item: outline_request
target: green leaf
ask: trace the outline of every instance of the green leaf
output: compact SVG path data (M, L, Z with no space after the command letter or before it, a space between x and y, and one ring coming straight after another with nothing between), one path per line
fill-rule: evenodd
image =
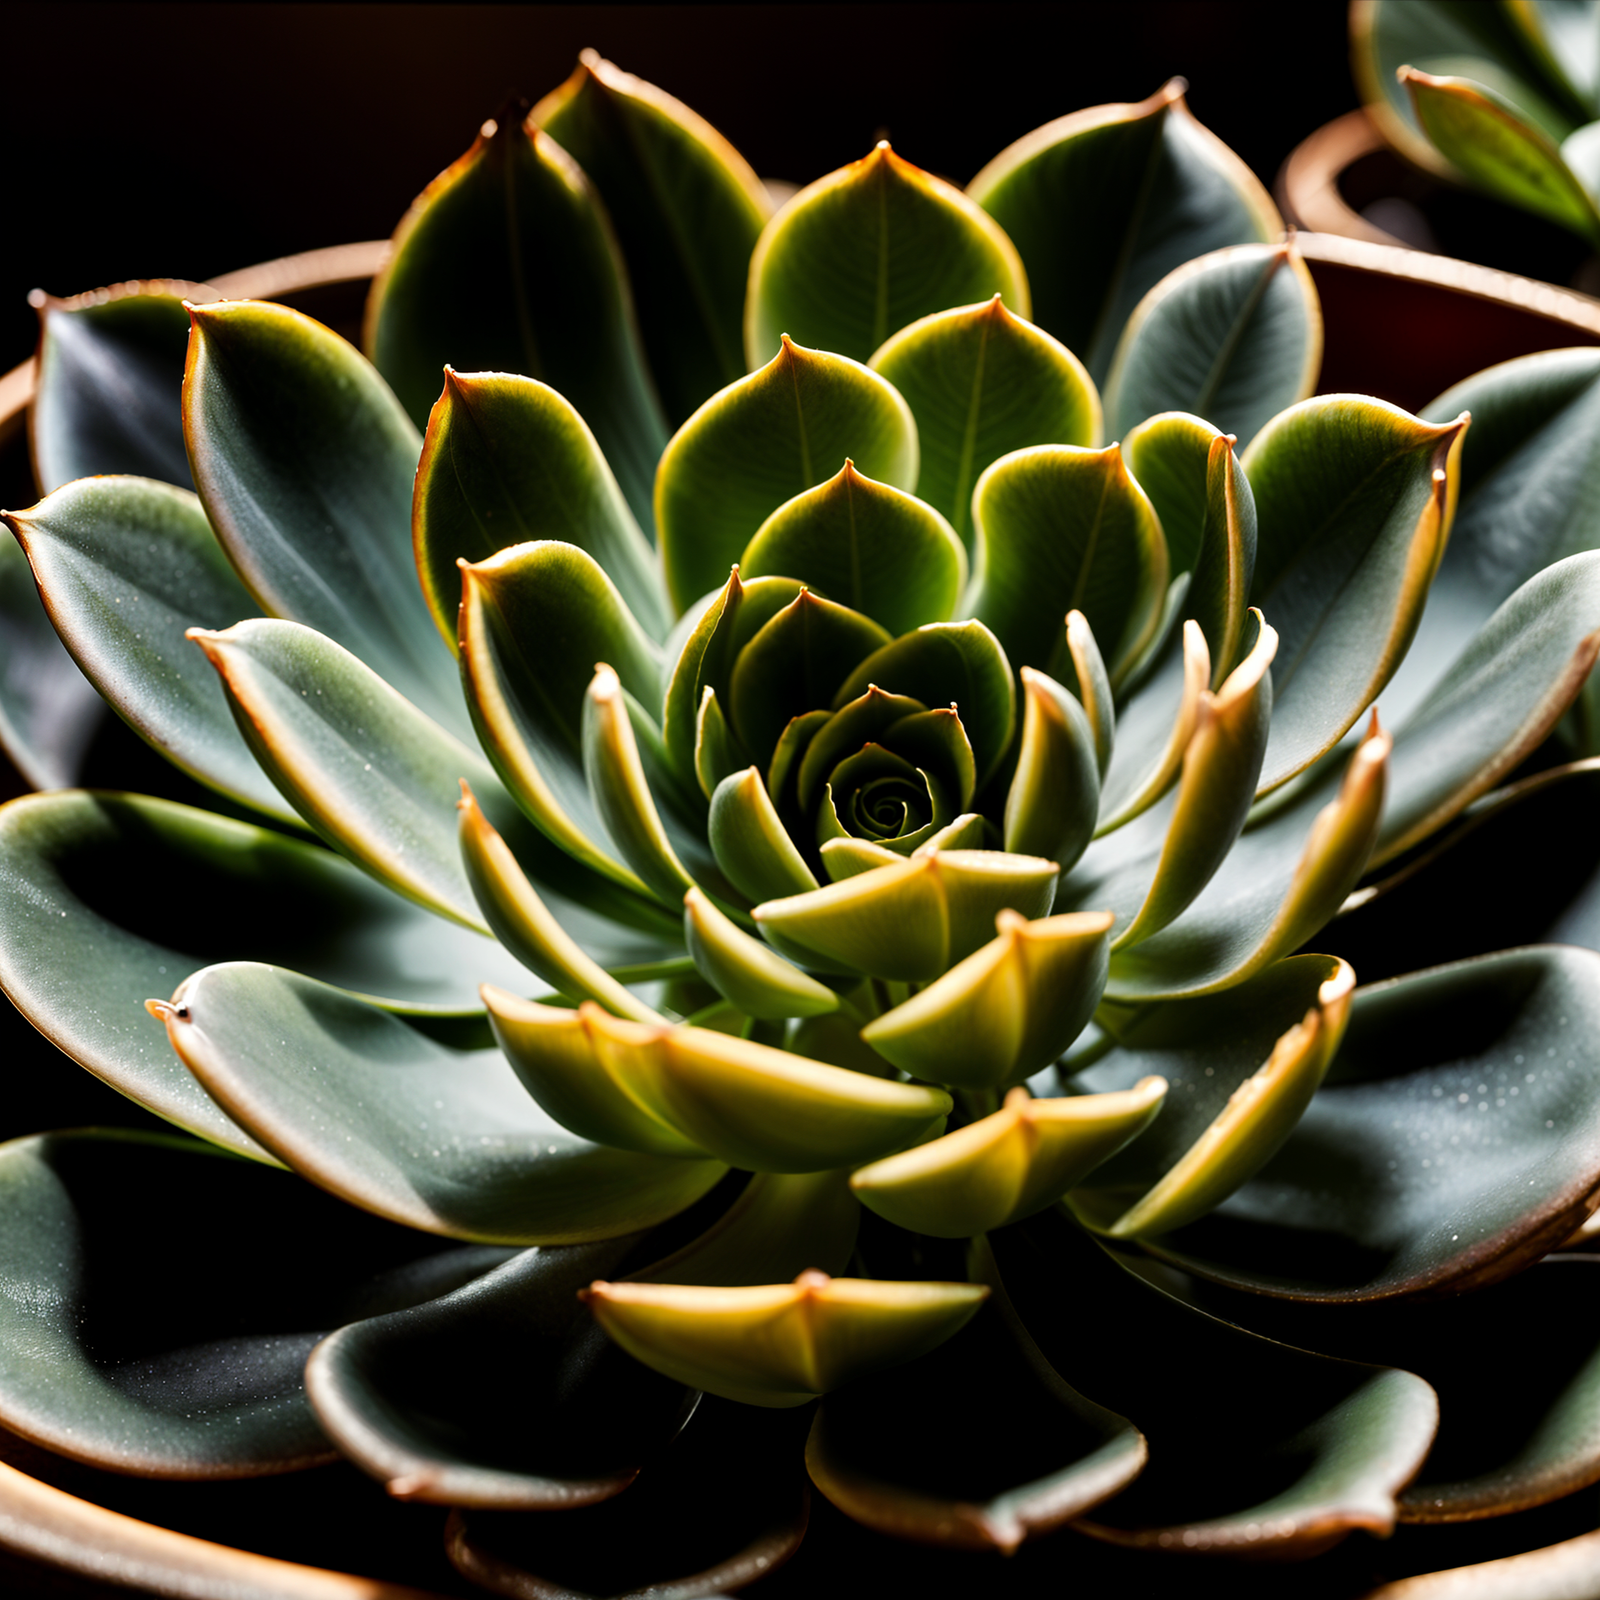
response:
M29 415L31 454L40 491L47 494L77 478L107 474L128 474L152 478L187 489L193 488L182 432L181 391L190 325L183 297L192 291L199 300L210 296L191 284L139 283L65 301L41 296L35 391Z
M695 733L695 773L702 794L709 800L720 783L735 772L746 753L731 731L723 715L714 689L708 684L703 691Z
M784 335L864 362L894 333L922 317L999 295L1022 318L1031 315L1028 279L1014 245L984 211L953 186L901 159L883 139L869 155L815 182L796 195L766 227L752 257L745 309L745 355L752 368L773 358Z
M1082 612L1075 609L1066 614L1067 651L1074 671L1074 692L1084 712L1091 730L1098 774L1101 781L1105 778L1114 752L1116 713L1108 673L1092 630Z
M618 883L642 890L640 877L621 862L588 788L582 757L584 706L596 663L606 661L635 698L652 698L658 671L657 651L602 568L592 557L572 545L550 541L513 547L461 571L461 668L469 706L482 747L518 804L549 838L576 859Z
M1449 671L1398 732L1391 764L1390 797L1371 865L1382 865L1428 837L1517 768L1543 741L1586 682L1600 652L1600 550L1568 557L1536 574L1495 612Z
M972 748L979 790L994 774L1009 749L1015 725L1015 685L1010 662L993 633L978 620L955 623L928 624L883 646L860 663L832 698L837 711L864 696L873 684L931 707L954 707Z
M861 663L877 659L892 642L889 633L870 618L802 589L789 604L771 618L738 654L729 679L728 706L734 729L759 766L770 761L779 739L793 717L839 703L840 685Z
M815 889L817 881L781 821L757 769L752 767L723 779L712 795L707 835L719 867L738 890L754 901Z
M1258 523L1257 554L1250 599L1276 628L1282 641L1275 673L1275 715L1260 791L1264 793L1284 783L1333 746L1373 702L1393 673L1411 640L1450 529L1456 502L1459 454L1467 419L1429 425L1379 400L1328 395L1292 407L1255 438L1243 464L1254 494Z
M1025 702L1023 730L1017 766L1005 802L1004 847L1008 852L1048 857L1069 870L1094 834L1100 796L1094 730L1077 699L1048 676L1025 666L1021 673Z
M258 609L228 563L196 498L186 491L141 478L98 477L60 488L29 511L3 516L27 555L51 619L83 672L135 731L182 770L252 808L289 822L298 820L258 767L239 735L216 677L184 638L190 626L222 627Z
M904 396L917 423L921 454L918 496L939 511L971 547L971 492L979 476L1000 456L1024 447L1047 443L1096 447L1103 437L1100 399L1082 364L1057 340L1006 308L998 292L987 303L935 313L901 329L874 353L869 364Z
M1133 947L1162 930L1199 896L1230 855L1249 814L1270 724L1273 698L1270 664L1277 646L1276 634L1263 625L1253 651L1215 694L1203 689L1198 699L1193 733L1185 746L1180 784L1164 803L1143 814L1135 825L1106 836L1087 852L1062 888L1063 906L1111 908L1118 922L1113 949Z
M306 1395L339 1451L380 1482L396 1500L511 1510L567 1510L596 1503L632 1484L640 1455L660 1449L682 1425L690 1396L682 1387L648 1373L600 1339L582 1340L577 1292L596 1275L618 1269L642 1235L630 1233L599 1243L538 1248L520 1253L483 1279L411 1309L361 1319L319 1343L306 1366Z
M569 400L590 427L640 526L651 530L651 480L668 432L640 348L627 276L603 205L580 167L548 134L517 122L515 110L486 125L472 147L419 195L397 230L390 260L375 282L366 313L364 346L419 428L440 394L443 369L521 374L547 384Z
M877 1017L861 1031L870 1046L913 1078L974 1090L1002 1088L1029 1076L1064 1052L1089 1021L1104 989L1109 951L1110 913L1083 913L1030 921L1008 910L996 917L997 936L912 997ZM1009 1214L956 1232L977 1232L1011 1218Z
M1112 1094L1160 1074L1169 1084L1168 1105L1143 1138L1100 1168L1070 1201L1077 1214L1116 1238L1162 1234L1204 1216L1261 1169L1291 1134L1323 1080L1344 1032L1356 975L1336 957L1300 956L1279 962L1245 983L1215 995L1127 1012L1110 1007L1100 1017L1119 1049L1074 1080L1078 1090Z
M681 1157L704 1152L749 1170L800 1173L857 1165L941 1130L952 1100L938 1088L893 1082L813 1061L767 1045L688 1024L641 1024L611 1017L590 1002L573 1011L539 1005L492 987L484 991L498 1039L529 1094L562 1124L609 1144Z
M526 975L494 942L421 911L325 850L203 811L142 797L71 792L20 798L0 811L0 985L29 1020L76 1062L158 1115L231 1150L269 1160L264 1150L227 1117L160 1039L142 1010L148 996L169 994L183 975L208 962L251 956L296 968L422 1023L440 1026L483 1018L476 987L485 979L515 984ZM183 895L151 891L162 885L183 884ZM196 907L226 908L214 915L197 915Z
M613 1013L641 1021L657 1021L657 1014L595 962L552 914L506 844L486 818L467 784L463 781L459 829L460 844L467 877L481 913L499 941L523 964L570 1000L594 999Z
M891 694L872 684L863 695L857 697L818 726L805 749L797 770L794 796L802 810L809 810L815 801L820 788L838 762L870 741L886 743L889 730L909 717L927 711L922 702L908 696Z
M183 1061L221 1105L287 1164L348 1202L423 1231L491 1243L564 1244L604 1238L664 1220L702 1196L724 1173L716 1162L659 1158L599 1147L572 1136L538 1110L499 1052L448 1050L369 1005L298 974L261 964L237 962L209 967L189 978L164 1012L169 1038Z
M860 475L849 459L834 477L787 502L766 519L738 561L742 577L785 576L802 580L833 600L867 616L896 636L929 621L948 621L967 582L967 554L948 522L921 499Z
M853 1519L882 1534L943 1547L1010 1555L1027 1538L1045 1534L1124 1487L1143 1468L1147 1453L1143 1438L1126 1419L1097 1406L1069 1386L1040 1354L1000 1290L957 1335L929 1354L830 1395L819 1408L806 1449L807 1467L821 1491ZM929 1396L964 1396L959 1406L929 1405Z
M1011 1089L1001 1109L950 1134L856 1170L850 1187L867 1207L909 1231L935 1237L962 1238L1016 1221L1058 1201L1068 1189L1143 1131L1157 1114L1168 1088L1160 1077L1148 1077L1128 1091L1035 1100L1021 1086Z
M483 562L508 546L549 539L575 546L594 559L654 640L664 636L670 623L653 554L590 430L573 406L554 390L531 379L495 374L459 374L446 366L443 393L431 412L416 475L412 516L416 562L426 600L447 643L456 649L462 588L458 562Z
M44 789L66 787L77 781L84 754L104 719L104 701L78 669L54 629L38 595L28 561L14 540L0 538L0 746L29 787Z
M1167 1237L1156 1250L1202 1276L1269 1294L1335 1303L1459 1291L1508 1277L1564 1240L1587 1213L1587 1197L1600 1177L1600 1107L1592 1041L1600 1014L1600 953L1545 945L1483 957L1363 988L1354 995L1348 1031L1323 1087L1279 1153L1211 1217Z
M1097 382L1103 381L1124 325L1142 297L1173 269L1197 256L1226 246L1274 240L1284 228L1266 192L1243 162L1192 117L1182 99L1183 81L1176 78L1144 102L1088 108L1043 125L1000 153L974 179L967 190L1016 242L1034 291L1034 320L1078 355Z
M1046 915L1051 905L1059 870L1054 862L992 851L956 850L920 854L817 889L758 905L753 916L773 946L803 962L813 952L850 969L898 981L926 981L936 978L991 940L995 915L1008 908L1031 920Z
M296 810L337 850L394 891L465 926L484 931L460 857L454 820L460 782L466 780L534 880L593 908L672 938L677 918L569 857L526 822L480 753L461 744L338 645L295 623L257 619L216 634L195 630L193 635L219 672L247 743ZM598 940L602 949L617 930L605 927ZM596 949L592 919L584 941ZM613 943L613 960L628 959Z
M1401 68L1402 81L1409 92L1420 127L1447 161L1477 187L1500 199L1534 212L1594 243L1600 242L1600 214L1593 196L1564 160L1556 142L1489 85L1454 76L1436 76L1410 68Z
M857 362L800 346L786 338L777 354L763 366L708 400L675 435L662 455L655 483L655 513L668 593L680 613L704 592L720 584L766 518L786 502L832 477L849 458L864 476L908 492L916 486L919 460L916 427L908 405L890 384Z
M7 1217L0 1262L11 1291L0 1302L0 1417L12 1432L102 1469L154 1479L207 1480L246 1478L322 1465L335 1454L302 1394L301 1368L319 1333L365 1311L405 1307L471 1279L497 1263L503 1252L480 1249L439 1251L434 1243L345 1207L291 1177L178 1138L95 1130L14 1141L0 1150L0 1189ZM194 1205L197 1192L230 1223L230 1249L221 1252Z
M1117 446L1098 451L1050 444L1015 452L988 467L972 494L976 547L973 582L965 603L972 616L992 629L1011 661L1040 669L1059 679L1065 674L1067 651L1062 625L1068 610L1081 610L1105 649L1111 684L1116 687L1155 636L1169 574L1167 549L1158 518L1143 490L1130 476Z
M421 441L387 386L360 353L328 329L290 308L261 302L234 302L192 307L193 327L183 393L185 435L201 500L227 556L267 614L302 622L344 646L445 726L464 734L467 726L448 652L443 649L418 587L410 534L412 489Z
M715 907L698 887L685 896L685 933L687 947L701 976L741 1010L753 1017L771 1020L819 1015L839 1010L839 995L798 969L760 941L751 937Z
M1322 321L1319 301L1308 269L1291 243L1239 245L1208 253L1177 268L1145 294L1122 332L1107 381L1105 401L1109 432L1124 438L1144 419L1169 410L1195 414L1246 443L1278 412L1314 393L1322 355Z
M1150 1463L1129 1488L1075 1524L1092 1537L1171 1558L1168 1552L1295 1559L1316 1555L1342 1534L1360 1528L1384 1537L1396 1521L1396 1498L1418 1470L1433 1440L1440 1408L1429 1386L1407 1371L1335 1360L1259 1337L1188 1306L1146 1282L1052 1210L989 1236L998 1274L1022 1324L1045 1360L1066 1370L1094 1374L1090 1397L1126 1416L1149 1437ZM1182 1352L1182 1359L1152 1359L1152 1351Z
M751 1404L781 1407L799 1404L870 1372L914 1358L948 1339L978 1310L989 1290L969 1284L832 1279L822 1272L806 1271L791 1284L729 1288L637 1283L595 1283L584 1299L607 1334L638 1360L680 1381Z
M535 106L529 118L574 157L601 195L627 265L646 354L670 418L679 424L712 393L744 375L741 316L751 253L773 206L764 186L738 152L697 114L663 91L585 50L571 78Z

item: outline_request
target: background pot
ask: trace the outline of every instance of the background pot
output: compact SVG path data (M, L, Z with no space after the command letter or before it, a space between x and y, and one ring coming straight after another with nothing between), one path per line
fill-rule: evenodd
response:
M125 1479L66 1461L0 1430L0 1593L84 1600L134 1594L227 1595L230 1600L424 1600L427 1595L482 1595L455 1576L442 1555L443 1510L392 1501L354 1468L344 1464L252 1483L185 1485ZM1413 411L1456 381L1494 363L1543 349L1600 344L1600 303L1544 283L1366 238L1311 231L1297 238L1322 300L1326 336L1319 390L1370 392ZM1059 1588L1058 1564L1068 1557L1086 1592L1186 1593L1200 1573L1084 1540L1063 1553L1064 1536L1024 1546L1003 1568L979 1556L909 1547L895 1551L893 1588L927 1597L974 1594L1027 1596ZM11 1069L0 1109L0 1137L84 1123L155 1127L158 1123L61 1057L7 1007L0 1019L0 1055ZM213 279L214 293L281 300L355 338L368 285L388 245L381 240L312 252ZM1401 1528L1386 1544L1352 1538L1300 1580L1329 1600L1366 1595L1382 1582L1489 1558L1494 1525ZM788 1600L882 1577L883 1546L814 1495L811 1532L794 1561L750 1592L761 1600ZM33 379L31 362L0 377L0 502L24 506L34 499L24 423ZM172 793L171 771L106 713L105 739L90 746L87 778L126 784L113 768L130 759ZM1553 1543L1593 1527L1590 1493L1539 1511L1535 1544ZM1241 1600L1281 1595L1282 1570L1242 1568L1228 1572L1229 1592Z

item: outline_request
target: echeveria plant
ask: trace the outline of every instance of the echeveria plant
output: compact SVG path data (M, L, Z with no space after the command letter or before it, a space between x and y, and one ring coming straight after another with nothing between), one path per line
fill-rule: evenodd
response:
M662 1504L693 1507L702 1593L756 1579L796 1550L809 1478L836 1507L880 1534L1008 1552L1068 1522L1101 1546L1318 1556L1353 1530L1456 1521L1552 1502L1600 1478L1592 1331L1484 1395L1477 1333L1493 1315L1584 1329L1588 1261L1524 1270L1584 1224L1600 1184L1600 953L1538 944L1357 988L1350 963L1314 950L1450 868L1447 846L1587 780L1584 683L1600 646L1600 351L1557 351L1490 370L1420 416L1353 395L1313 396L1322 322L1312 282L1258 183L1186 110L1178 90L1064 117L1001 152L963 193L882 145L778 207L738 154L662 92L591 57L526 119L511 112L421 195L393 241L360 351L301 312L145 285L46 306L32 424L42 499L6 517L71 657L121 718L219 800L216 812L134 795L51 790L0 810L0 979L22 1011L79 1063L184 1133L50 1133L0 1147L0 1423L52 1450L123 1473L211 1479L274 1474L344 1453L403 1498L450 1506L452 1557L503 1593L593 1593L675 1576ZM176 1208L236 1220L225 1261L162 1228ZM22 764L43 694L15 672L7 726ZM608 1503L618 1532L574 1540L545 1512ZM1584 944L1590 900L1544 930ZM1050 1543L1068 1571L1093 1546L1070 1532Z
M1558 224L1600 249L1600 7L1583 0L1354 0L1350 10L1352 66L1368 111L1394 146L1416 163Z

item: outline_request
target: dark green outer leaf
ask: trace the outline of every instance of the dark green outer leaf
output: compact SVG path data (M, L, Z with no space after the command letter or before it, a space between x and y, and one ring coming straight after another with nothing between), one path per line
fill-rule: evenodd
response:
M30 511L5 517L28 556L42 597L58 631L86 675L138 734L181 769L258 811L288 822L299 821L262 772L240 737L214 673L185 637L188 627L220 627L256 612L256 602L230 567L195 496L145 478L98 477L59 489Z
M1536 946L1442 967L1356 991L1346 1038L1322 1089L1279 1154L1212 1216L1157 1243L1158 1252L1209 1279L1298 1300L1357 1301L1461 1290L1507 1277L1558 1243L1587 1215L1600 1179L1600 1085L1594 1042L1600 1031L1600 953L1567 947Z
M725 1169L715 1162L652 1157L598 1147L572 1135L538 1110L497 1050L448 1050L354 997L281 968L239 961L207 968L189 979L165 1015L172 1044L208 1090L290 1166L349 1202L424 1231L488 1243L565 1244L610 1237L661 1221L692 1203L720 1179Z
M243 824L159 800L78 792L23 798L1 809L0 980L13 1003L63 1051L123 1093L180 1126L227 1147L265 1160L267 1154L220 1111L168 1049L142 1009L146 998L169 995L184 975L205 962L251 954L293 965L403 1013L444 1022L482 1015L476 986L487 977L511 985L525 980L524 972L493 942L417 910L328 852ZM151 891L161 885L183 884L183 894Z
M387 386L358 352L322 325L287 308L262 302L227 302L196 308L183 394L185 434L202 502L229 558L266 613L303 622L339 642L443 724L463 734L469 726L445 651L419 591L410 538L410 508L420 440Z
M480 562L514 544L549 539L574 544L596 560L654 639L661 639L670 624L655 560L588 426L564 397L530 379L491 374L461 375L446 367L444 392L434 407L417 470L412 509L413 544L424 594L442 634L453 649L457 647L461 588L456 561Z
M78 669L50 623L39 597L26 556L12 538L0 538L0 746L30 787L45 789L67 786L76 782L84 755L105 713L104 702Z
M183 441L180 396L189 332L189 317L183 303L186 293L204 301L212 295L192 284L136 284L66 302L45 297L39 306L41 325L35 393L28 419L33 468L42 495L82 476L123 473L153 478L188 489L193 487Z
M663 454L655 485L655 513L669 596L680 613L707 591L725 584L728 571L765 519L787 501L833 476L849 458L866 477L909 492L916 486L919 457L915 422L905 401L887 381L852 360L804 348L786 339L778 355L754 373L712 398L679 430Z
M603 199L627 265L645 349L670 419L676 426L715 391L744 375L742 311L751 252L773 206L762 184L738 152L697 114L663 91L585 50L571 78L534 107L529 120L549 133L578 162Z
M1123 326L1144 294L1181 263L1224 246L1275 240L1283 225L1268 195L1244 163L1194 119L1182 100L1183 81L1175 79L1143 103L1087 108L1039 128L994 158L969 185L969 192L1003 227L1021 252L1033 290L1035 320L1077 354L1098 383L1104 380Z
M1095 447L1102 441L1101 402L1082 364L1060 343L1023 318L1010 314L998 293L986 304L933 314L902 329L877 350L869 364L902 392L916 420L922 454L917 495L941 512L971 548L971 489L990 463L1013 450L1045 442Z
M651 530L651 480L668 433L641 352L626 275L604 208L578 165L547 134L518 126L514 112L486 126L471 148L417 197L397 231L390 263L375 282L367 310L363 345L420 428L439 394L443 369L518 373L545 382L571 401L593 431L641 527Z
M444 1293L493 1266L503 1251L441 1250L435 1241L340 1205L293 1178L173 1137L92 1132L18 1140L0 1150L0 1186L7 1218L0 1253L10 1291L0 1302L0 1417L8 1428L79 1461L142 1477L214 1480L283 1472L330 1460L334 1453L302 1394L302 1366L321 1329ZM219 1252L207 1223L216 1214L229 1218L230 1248ZM195 1194L204 1193L209 1212L197 1213Z
M1028 280L1014 245L981 208L959 190L897 156L883 139L870 154L807 186L769 222L752 256L745 308L745 356L751 368L772 359L784 335L865 362L894 332L927 315L1001 295L1020 317L1031 314Z
M1108 431L1120 438L1145 419L1167 410L1197 414L1245 444L1277 413L1314 392L1322 354L1322 322L1319 302L1308 269L1291 244L1236 246L1205 255L1174 270L1144 297L1124 328L1107 382L1105 399Z

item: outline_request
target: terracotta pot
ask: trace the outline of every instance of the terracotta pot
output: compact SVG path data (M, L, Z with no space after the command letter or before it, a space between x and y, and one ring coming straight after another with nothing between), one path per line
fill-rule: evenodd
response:
M477 1594L449 1572L441 1553L443 1510L388 1501L352 1468L340 1466L252 1484L147 1484L69 1463L0 1430L0 1593L83 1599L135 1593L194 1596L225 1594L232 1600L417 1600L425 1594ZM1600 344L1600 303L1545 283L1402 247L1362 220L1323 178L1311 178L1372 150L1370 131L1346 117L1300 147L1287 168L1293 213L1335 231L1302 233L1297 237L1322 299L1326 338L1320 389L1372 393L1414 410L1454 382L1492 364L1541 349ZM387 246L375 241L309 253L228 275L209 286L217 294L281 299L355 337L368 284ZM24 422L33 382L31 362L0 378L0 498L24 506L33 500ZM854 1533L826 1505L816 1505L815 1538L848 1547ZM322 1560L379 1575L360 1578L305 1564L308 1547ZM1323 140L1320 166L1301 156Z

